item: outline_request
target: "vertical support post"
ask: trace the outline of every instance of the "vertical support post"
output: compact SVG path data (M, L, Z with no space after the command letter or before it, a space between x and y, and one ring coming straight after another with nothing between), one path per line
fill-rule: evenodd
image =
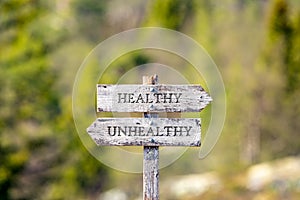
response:
M158 200L159 198L159 147L157 146L144 146L144 150L143 171L143 200ZM153 85L158 83L158 78L157 74L152 76L143 76L143 84L146 85ZM144 117L147 118L157 118L159 114L155 113L151 113L147 112L148 113L144 113Z

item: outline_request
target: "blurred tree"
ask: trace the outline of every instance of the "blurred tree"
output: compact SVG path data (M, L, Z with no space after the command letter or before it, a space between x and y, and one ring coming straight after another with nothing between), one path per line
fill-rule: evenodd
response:
M98 194L103 184L104 173L103 168L95 159L91 159L86 151L82 149L77 137L74 137L75 129L69 124L73 124L70 110L65 110L63 99L56 90L55 85L58 75L51 67L49 55L61 45L66 36L66 31L62 29L57 29L54 23L52 12L54 12L54 2L39 0L14 0L0 2L0 93L0 138L0 199L65 199Z
M299 45L297 40L299 37L299 29L298 25L299 13L294 23L291 19L291 12L289 8L288 2L284 0L276 0L271 14L270 25L270 34L273 45L272 44L273 50L277 50L280 55L282 67L283 67L282 71L286 78L286 90L289 92L293 92L299 85L299 75L300 71L299 64L299 59L297 59L299 52Z
M98 42L105 32L104 23L105 23L104 19L106 8L107 1L89 0L74 0L72 4L73 4L74 12L75 12L75 16L78 22L76 23L79 27L79 31L83 33L86 37L88 39L92 42Z
M0 130L1 138L0 149L1 153L0 182L0 191L2 199L8 199L13 196L12 191L19 176L26 163L30 158L30 151L43 144L48 143L45 139L49 132L44 130L42 134L38 132L45 128L44 123L51 123L46 120L54 118L59 113L58 98L53 91L52 86L55 79L55 75L47 69L46 59L43 57L50 51L48 44L41 40L42 38L41 32L33 31L34 27L31 26L35 19L40 17L45 13L47 6L38 1L1 1L0 45L1 85L0 89L2 94L0 98L1 106L0 116L1 120Z
M221 53L221 62L225 67L220 69L225 69L225 78L228 95L228 114L227 118L231 129L237 130L237 132L240 136L240 140L235 142L240 143L240 156L242 163L251 164L263 160L276 158L299 153L299 142L295 140L294 135L299 128L297 121L299 121L299 104L295 100L299 94L299 82L295 81L299 75L299 57L299 35L295 33L299 32L298 26L299 6L292 6L295 1L274 1L255 3L252 1L244 1L242 6L232 7L240 9L237 11L233 10L226 17L226 23L224 20L224 29L219 29L220 23L218 20L215 21L218 32L223 34L216 34L225 41L218 39L216 44ZM225 136L229 130L224 130Z
M150 8L148 11L148 16L146 16L146 25L156 26L163 27L176 30L180 30L185 24L186 20L192 16L193 14L195 2L192 0L185 1L177 0L168 0L164 1L151 1L149 6Z
M277 91L274 95L272 100L268 100L269 109L265 112L265 116L261 122L262 124L261 129L264 134L262 135L263 145L263 152L269 154L271 158L275 158L284 156L297 154L300 150L300 142L295 139L295 133L297 133L300 127L299 124L300 119L299 115L300 107L300 103L295 98L299 98L300 92L300 61L299 57L300 47L299 33L300 31L299 22L300 11L297 7L292 13L291 3L284 0L276 0L273 4L271 11L268 29L269 29L269 39L264 52L264 60L268 74L265 75L263 80L266 82L266 77L270 77L273 76L273 83L276 81L281 81L280 86L275 87L271 90Z

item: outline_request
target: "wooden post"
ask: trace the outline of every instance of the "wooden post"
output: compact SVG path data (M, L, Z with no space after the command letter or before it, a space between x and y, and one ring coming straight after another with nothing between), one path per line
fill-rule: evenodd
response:
M144 146L144 150L143 171L143 199L146 200L158 200L159 198L159 147L157 146ZM158 83L158 78L157 74L152 76L143 76L143 84L146 85L153 85ZM143 114L145 118L158 118L158 114L156 113L151 113L147 112ZM154 89L153 91L149 91L151 92L155 92ZM150 122L151 124L151 119Z

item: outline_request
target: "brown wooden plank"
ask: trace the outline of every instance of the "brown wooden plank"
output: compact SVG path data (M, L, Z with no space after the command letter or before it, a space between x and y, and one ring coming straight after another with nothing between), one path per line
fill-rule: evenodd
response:
M199 112L209 104L213 100L204 90L200 85L113 85L97 84L97 112Z
M86 130L92 138L98 145L111 146L117 145L118 146L200 146L201 130L200 119L196 118L133 118L99 118Z

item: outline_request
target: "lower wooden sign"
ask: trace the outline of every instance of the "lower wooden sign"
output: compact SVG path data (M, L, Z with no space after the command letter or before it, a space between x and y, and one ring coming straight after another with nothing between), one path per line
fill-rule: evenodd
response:
M97 145L112 146L182 146L200 146L201 130L201 120L197 118L97 118L87 129L87 131Z

